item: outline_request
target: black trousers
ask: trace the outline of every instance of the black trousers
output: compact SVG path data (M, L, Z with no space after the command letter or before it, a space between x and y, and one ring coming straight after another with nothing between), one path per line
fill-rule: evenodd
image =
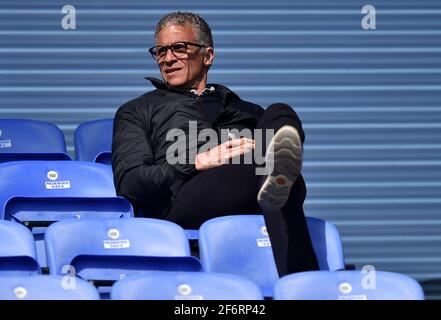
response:
M202 223L212 218L228 215L247 214L263 214L271 242L279 276L291 273L312 270L318 270L318 263L312 245L303 210L303 205L307 191L303 177L299 176L292 188L287 202L283 208L277 212L263 212L257 202L257 194L266 176L255 175L255 164L225 164L199 173L184 184L178 194L177 199L164 219L174 222L187 229L198 229ZM283 104L273 104L265 110L258 124L257 129L274 129L274 133L284 125L294 126L299 132L303 144L304 138L304 133L298 116L290 106Z

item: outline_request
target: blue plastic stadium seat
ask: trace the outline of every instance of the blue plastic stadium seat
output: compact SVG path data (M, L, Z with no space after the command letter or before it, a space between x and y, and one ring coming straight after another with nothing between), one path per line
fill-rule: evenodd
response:
M276 284L274 290L274 299L283 300L424 300L424 294L422 289L418 282L407 276L396 273L376 271L372 270L364 273L361 271L319 271L305 272L288 275L280 279Z
M30 231L25 227L19 224L9 221L0 220L0 276L21 275L25 275L40 274L40 268L37 260L34 240Z
M272 297L273 286L279 278L264 220L262 215L238 215L236 216L227 216L209 220L202 225L199 232L199 242L201 263L204 271L233 274L246 277L258 284L264 296ZM344 261L341 241L337 230L332 224L320 219L307 217L307 221L314 248L321 269L328 270L344 269Z
M236 276L224 274L193 272L151 272L150 274L139 277L133 277L122 280L115 283L112 289L111 298L115 300L259 300L263 299L262 295L257 285L248 279Z
M42 275L35 276L24 276L4 277L0 276L0 300L99 300L99 295L95 287L86 281L76 278Z
M43 237L46 227L55 221L68 219L133 217L133 209L128 201L116 196L113 180L113 173L109 166L94 163L71 161L27 161L23 162L10 162L0 164L0 218L19 222L31 228L36 241L38 258L41 267L46 267Z
M313 246L319 265L320 270L344 270L345 266L342 242L340 235L336 227L331 223L322 219L311 217L306 217L306 219Z
M55 221L68 218L76 218L89 217L88 211L102 211L105 218L119 217L122 210L127 218L134 215L128 202L121 198L117 198L113 181L112 169L105 165L85 162L61 161L27 161L25 162L12 162L0 164L0 218L9 219L14 219L18 221Z
M83 123L79 125L75 131L74 137L76 160L94 162L106 164L111 164L111 158L113 126L113 119L103 119Z
M21 160L71 160L66 151L65 139L61 130L56 126L50 123L41 121L18 119L0 119L0 163L5 162Z
M99 281L116 281L127 276L140 275L152 270L193 271L200 271L201 267L199 260L191 256L188 240L184 231L181 227L171 222L156 219L140 218L133 218L129 219L116 219L102 220L96 219L72 221L65 221L52 224L48 229L45 236L46 244L47 259L51 274L57 275L65 273L69 266L73 266L77 275L84 279Z

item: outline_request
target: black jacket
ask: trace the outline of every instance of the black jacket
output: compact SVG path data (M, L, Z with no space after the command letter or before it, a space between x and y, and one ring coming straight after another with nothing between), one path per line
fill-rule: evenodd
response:
M241 100L234 92L223 86L213 84L216 92L220 96L222 103L222 111L213 123L208 122L201 111L200 98L188 90L172 87L161 81L153 78L148 78L157 89L126 103L119 108L115 116L113 132L112 153L112 166L114 174L114 181L117 193L130 201L137 212L140 208L144 216L161 217L166 214L184 182L198 173L193 164L182 164L170 165L166 160L166 151L172 142L166 140L166 133L173 128L179 128L188 132L188 120L197 120L198 131L204 128L212 128L217 130L229 128L235 128L241 130L245 128L254 129L264 110L260 106Z

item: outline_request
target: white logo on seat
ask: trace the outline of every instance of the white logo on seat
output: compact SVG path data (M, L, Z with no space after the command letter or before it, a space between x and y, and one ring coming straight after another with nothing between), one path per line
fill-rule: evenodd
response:
M339 288L340 292L344 294L348 294L352 291L352 287L350 283L346 282L342 282L344 283L340 283Z
M27 290L25 288L21 287L17 287L14 289L14 293L15 295L18 299L22 299L26 297L27 295Z
M178 288L178 292L183 295L188 295L190 294L192 290L190 286L187 284L180 284Z
M6 140L0 140L0 148L11 148L12 146L12 140L8 139ZM2 135L2 131L0 128L0 138Z
M119 230L115 229L109 229L108 231L108 235L111 239L115 240L119 238L120 237L120 233Z
M271 247L271 242L269 238L270 237L265 237L267 238L260 238L256 239L257 245L259 247Z
M47 173L47 178L51 181L46 181L45 184L46 189L54 190L61 189L70 189L71 187L70 181L58 181L59 176L58 172L52 170Z
M58 179L58 173L56 171L52 170L47 173L47 178L52 181L54 181Z

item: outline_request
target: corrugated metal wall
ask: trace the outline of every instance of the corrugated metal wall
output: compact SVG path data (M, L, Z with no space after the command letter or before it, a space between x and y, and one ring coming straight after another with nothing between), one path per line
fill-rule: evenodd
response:
M191 10L202 14L213 27L217 57L209 81L228 85L243 97L265 106L274 102L285 102L294 106L303 120L307 135L304 172L309 188L306 210L309 215L325 218L336 224L342 234L347 262L356 264L358 268L371 263L378 269L401 272L417 278L423 283L430 298L440 298L441 254L441 2L436 0L408 1L372 0L297 1L293 0L255 1L158 1L26 0L20 1L0 0L0 117L30 118L51 121L61 127L66 135L69 151L73 152L72 134L78 124L88 120L112 117L118 105L151 89L142 76L158 74L154 62L144 50L153 44L153 29L160 16L172 10ZM375 6L377 13L377 30L366 31L361 28L361 7L367 4ZM71 4L77 9L77 30L61 29L62 5Z

